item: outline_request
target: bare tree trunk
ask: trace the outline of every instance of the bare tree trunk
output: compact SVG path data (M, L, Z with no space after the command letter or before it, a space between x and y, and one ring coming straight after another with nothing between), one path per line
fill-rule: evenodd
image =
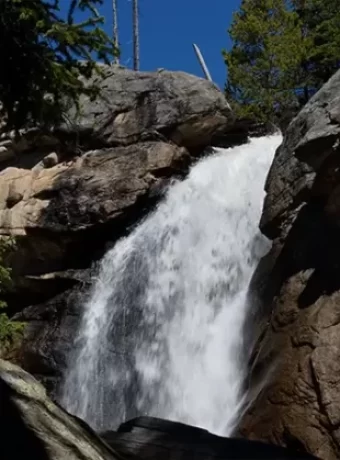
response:
M133 66L134 70L139 70L139 23L138 0L133 0Z
M113 39L116 50L118 50L119 44L118 27L118 23L117 4L117 0L112 0L113 16ZM115 64L119 64L119 57L117 56L114 57L114 62Z
M193 47L200 64L203 71L205 75L206 79L212 82L213 81L211 75L203 57L203 56L199 48L196 44L193 44Z

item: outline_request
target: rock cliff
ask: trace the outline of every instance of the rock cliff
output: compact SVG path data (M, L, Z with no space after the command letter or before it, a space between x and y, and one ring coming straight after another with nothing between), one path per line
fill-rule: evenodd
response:
M262 278L262 293L265 306L259 319L260 335L254 356L251 384L253 392L268 379L259 396L243 420L240 430L242 434L251 439L263 439L283 445L298 447L327 460L339 459L340 453L340 289L340 181L340 72L338 72L311 100L291 123L277 152L266 183L267 196L265 201L261 223L261 229L273 242L272 250L259 268Z

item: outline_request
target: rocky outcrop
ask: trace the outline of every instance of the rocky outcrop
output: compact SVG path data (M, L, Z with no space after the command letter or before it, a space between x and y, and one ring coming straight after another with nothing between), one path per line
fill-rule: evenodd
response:
M17 250L10 259L16 286L16 295L9 296L10 304L19 310L26 305L43 301L51 296L45 290L47 277L51 293L57 294L64 289L60 277L54 285L54 272L88 267L91 262L102 255L107 241L114 241L154 205L170 178L185 174L194 156L213 143L214 138L231 130L233 117L223 94L211 82L180 72L143 73L103 66L102 73L97 82L101 90L100 96L94 102L83 96L80 105L80 111L70 108L63 125L44 132L33 128L17 136L13 133L3 134L0 143L0 235L16 235Z
M89 253L85 256L90 260L95 243L89 239L99 237L98 232L106 239L114 239L129 220L133 220L146 207L151 203L153 194L165 178L183 173L189 164L190 156L185 148L162 142L153 142L149 141L130 146L102 149L88 152L77 159L48 168L26 170L14 168L8 168L0 174L0 232L18 237L19 250L12 256L11 264L17 277L25 275L27 284L30 277L68 268L78 268L83 265L81 254L86 240Z
M133 72L129 70L113 67L102 66L102 75L94 78L100 90L100 96L94 102L84 96L80 102L80 111L70 107L63 124L47 132L42 132L38 129L31 129L16 138L15 133L2 134L0 141L0 166L5 167L15 164L31 167L46 156L46 152L54 152L56 148L60 156L64 157L68 154L80 153L96 148L123 146L149 140L166 140L185 147L192 153L196 152L200 153L204 147L212 144L215 136L232 131L233 127L231 110L223 94L214 84L186 73L165 71L153 72Z
M116 453L83 422L71 416L55 404L47 397L45 389L31 376L18 367L0 359L0 388L1 458L5 460L31 459L40 460L108 460L123 459L122 455Z
M267 192L261 223L261 230L273 240L273 249L260 268L262 275L266 271L262 293L266 307L262 312L260 337L255 351L251 387L253 391L266 382L259 396L246 415L240 428L242 434L253 439L262 439L284 445L295 446L328 460L340 458L340 376L339 372L340 354L340 282L339 271L340 249L340 72L338 72L310 101L290 125L283 142L277 152L267 180L266 188Z
M95 140L96 144L101 143L105 145L128 145L144 140L167 139L178 145L187 147L191 151L199 151L205 146L210 144L214 136L230 128L231 112L224 96L217 87L203 79L181 72L171 72L163 70L153 73L135 73L125 69L115 70L103 67L104 77L100 77L101 97L92 103L85 97L81 104L81 115L71 111L68 123L61 127L61 131L67 134L76 130L85 141L89 139Z

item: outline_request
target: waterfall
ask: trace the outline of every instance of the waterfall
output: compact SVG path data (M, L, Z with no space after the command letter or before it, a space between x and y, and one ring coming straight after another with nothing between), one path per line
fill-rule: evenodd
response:
M99 430L114 429L125 420L138 415L151 415L192 424L222 435L228 435L234 427L245 396L243 386L247 371L244 325L248 309L252 306L247 295L248 286L253 272L259 260L269 249L269 242L260 234L258 227L264 195L264 182L275 151L281 141L280 134L251 140L249 144L230 149L215 149L213 154L204 158L193 167L185 180L171 184L162 203L128 236L118 241L102 260L97 277L83 307L83 317L63 385L61 401L68 411L84 419L94 428Z

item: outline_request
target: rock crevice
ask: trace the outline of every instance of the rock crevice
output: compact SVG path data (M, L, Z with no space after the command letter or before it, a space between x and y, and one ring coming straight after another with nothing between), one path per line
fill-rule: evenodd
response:
M268 176L266 186L267 193L260 225L263 232L273 240L272 250L258 270L262 277L261 295L265 305L257 319L260 338L254 352L254 366L250 386L258 385L258 378L266 378L266 368L271 369L276 358L275 370L268 376L268 383L245 416L240 427L240 432L248 438L264 439L284 445L299 443L307 451L327 460L340 458L340 438L338 434L340 417L339 390L340 335L339 324L340 280L339 276L340 262L340 202L338 198L339 179L340 107L340 71L330 80L309 102L288 127L283 143L278 150Z

